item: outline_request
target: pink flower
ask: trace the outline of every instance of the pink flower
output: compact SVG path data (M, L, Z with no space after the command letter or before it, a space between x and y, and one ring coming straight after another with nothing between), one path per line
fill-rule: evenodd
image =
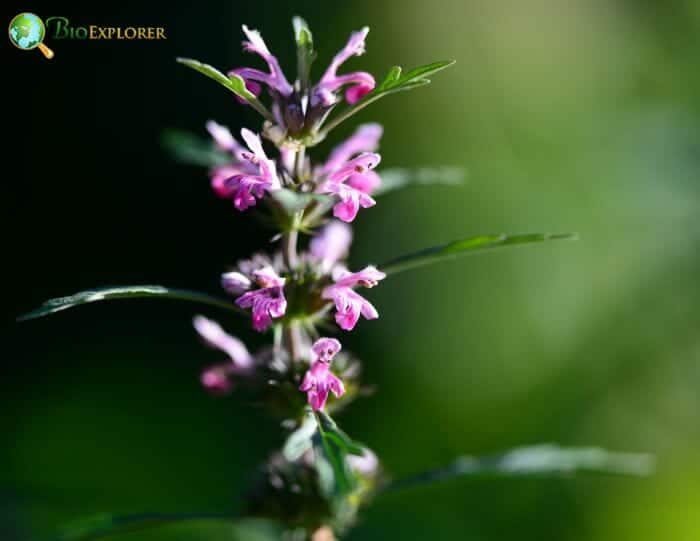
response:
M364 27L360 31L352 33L345 47L335 56L317 86L313 89L311 100L313 105L321 104L327 106L332 105L336 100L335 92L348 85L353 85L345 90L345 100L351 104L357 102L375 87L375 81L372 75L366 72L354 72L343 75L337 75L337 71L343 63L353 56L361 56L365 51L365 39L369 31L369 27Z
M197 316L192 320L195 329L207 344L226 353L230 360L225 363L221 363L210 366L203 371L200 379L203 386L208 390L216 394L225 394L232 389L231 376L249 373L254 364L254 360L243 343L236 338L226 333L218 323L202 316Z
M267 158L261 143L259 136L243 127L241 134L251 152L244 150L240 152L241 159L253 166L253 172L244 170L230 177L223 182L223 188L232 195L235 207L239 210L244 210L256 204L256 198L262 198L265 193L280 189L281 185L277 174L275 162Z
M285 97L290 95L293 91L293 87L288 82L282 70L276 57L271 54L260 34L257 30L250 30L246 25L242 25L242 29L248 39L242 43L245 51L259 55L268 65L269 73L266 73L260 70L246 67L232 70L228 73L234 73L242 77L246 82L246 87L256 95L259 90L259 86L254 83L250 84L251 80L267 85L270 90L278 93Z
M314 410L320 410L324 407L330 391L338 398L343 395L345 391L342 381L330 371L330 365L332 360L341 349L341 345L338 340L330 338L319 338L312 346L313 357L310 368L306 373L299 389L307 394L308 402Z
M335 320L342 329L348 331L354 328L361 315L368 320L378 318L378 312L372 304L352 289L358 285L369 288L376 286L379 281L385 278L385 274L371 265L361 271L354 273L344 271L336 278L335 283L323 289L322 298L334 300L336 310Z
M321 269L324 273L330 272L337 262L343 259L347 256L352 239L352 231L351 227L342 222L334 220L325 225L311 241L309 247L312 258L320 263Z
M232 154L232 163L216 166L210 171L211 186L215 192L219 197L226 198L232 197L235 191L235 186L228 182L231 177L242 174L255 174L258 168L249 162L244 160L242 156L246 150L233 136L227 127L219 124L213 120L209 120L206 124L206 128L212 137L216 146L220 149Z
M372 170L382 160L379 154L366 152L346 162L341 166L330 173L327 179L320 187L320 192L338 196L340 200L333 208L334 216L346 222L351 222L355 219L360 207L367 208L374 206L376 202L369 194L346 182L352 177L365 177L369 174L373 174ZM376 181L370 179L366 181L363 187L374 185ZM356 186L359 180L355 179Z
M351 136L333 149L325 163L316 171L320 174L329 174L341 168L345 163L358 154L365 152L373 152L378 149L380 139L383 133L383 129L381 125L377 123L368 123L359 126Z
M273 318L280 318L285 314L287 306L283 288L286 280L276 274L272 267L268 266L252 272L253 276L260 288L245 293L236 299L236 303L240 308L252 308L252 316L253 328L258 331L265 331L271 324ZM227 280L233 280L238 277L231 276L240 273L227 273L221 278L225 285ZM240 280L239 284L243 285L244 281Z

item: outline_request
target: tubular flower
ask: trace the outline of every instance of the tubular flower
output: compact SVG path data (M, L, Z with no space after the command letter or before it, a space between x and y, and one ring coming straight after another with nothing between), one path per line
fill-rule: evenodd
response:
M256 198L262 198L265 193L281 189L281 184L277 174L275 162L269 159L265 153L259 136L247 129L243 128L240 132L250 151L240 150L240 158L253 168L244 169L223 181L223 189L233 197L234 206L239 210L244 210L256 204Z
M346 392L341 380L330 371L330 365L332 360L341 348L340 342L332 338L320 338L311 347L313 357L310 368L306 373L299 389L307 394L308 402L314 410L320 410L324 408L330 391L338 398Z
M215 193L220 197L227 199L232 197L236 188L227 182L231 177L242 174L255 174L257 170L256 166L243 159L242 154L246 150L233 136L227 127L219 124L213 120L209 120L206 124L206 128L214 141L216 147L232 154L232 163L214 166L210 171L211 186Z
M248 374L254 365L254 359L241 341L225 332L218 323L200 315L193 318L193 325L200 336L209 346L220 350L227 354L229 358L228 362L212 365L203 371L200 378L202 385L211 392L217 394L225 394L232 389L231 376Z
M255 281L261 288L248 291L236 299L236 304L242 308L251 308L253 328L258 331L265 331L271 324L273 318L280 318L286 313L287 303L284 293L283 287L285 283L285 279L277 275L272 267L268 266L251 272ZM227 291L236 291L236 288L243 288L252 286L252 282L242 274L235 271L222 275L222 283Z
M365 152L344 163L340 167L329 174L326 181L320 187L320 193L337 195L340 200L333 208L333 213L335 217L346 222L351 222L355 219L360 207L367 208L374 206L376 202L366 191L357 188L358 183L366 188L378 185L377 179L367 179L367 175L376 175L372 170L378 165L381 160L380 154ZM349 183L351 176L354 180L355 187Z
M242 43L245 51L253 53L258 55L268 64L269 74L257 69L244 67L232 70L228 73L233 73L238 75L246 81L246 87L255 94L259 93L261 87L254 82L265 84L270 90L278 93L286 97L290 95L293 91L293 87L288 82L282 70L276 57L271 54L258 30L250 30L245 24L242 27L244 33L248 39Z
M357 286L370 288L376 286L378 282L386 277L385 273L381 272L373 266L368 266L364 269L355 273L350 273L346 271L341 271L333 284L323 289L322 298L332 300L336 308L335 320L342 329L348 331L354 328L359 319L360 315L369 320L378 318L378 312L372 304L352 289Z
M373 76L366 72L354 72L339 76L337 72L341 65L353 56L361 56L365 51L365 39L369 31L369 27L365 27L360 30L352 33L345 47L335 56L317 85L312 91L311 98L311 104L328 106L333 104L337 101L336 92L349 85L345 92L345 98L348 103L352 104L357 102L375 87L375 81Z
M325 273L329 273L337 263L348 255L349 250L352 240L352 230L350 226L345 223L334 220L325 225L321 231L311 240L309 247L311 257L320 264L321 271Z

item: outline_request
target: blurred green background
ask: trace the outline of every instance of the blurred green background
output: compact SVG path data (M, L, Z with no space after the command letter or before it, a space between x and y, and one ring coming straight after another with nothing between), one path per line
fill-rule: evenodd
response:
M565 480L459 481L389 495L367 510L349 539L627 541L700 539L700 242L698 215L700 208L700 3L694 1L530 0L357 1L351 2L206 2L164 9L131 1L91 8L30 6L39 16L64 15L77 24L166 26L168 41L155 43L46 41L57 54L52 62L4 43L12 80L5 110L13 136L6 154L10 212L3 215L10 248L5 251L4 336L0 463L0 524L3 540L47 539L60 524L96 512L235 510L253 469L282 440L276 423L232 397L216 400L198 386L199 370L220 357L202 347L189 326L194 307L147 301L92 306L31 323L14 324L13 317L50 297L105 284L152 283L215 291L221 269L265 243L269 234L211 195L204 170L174 164L158 145L159 132L168 126L202 132L209 117L236 128L258 121L219 87L173 63L174 56L188 55L224 68L256 62L239 50L241 23L257 27L290 72L294 59L290 19L296 12L309 20L320 54L316 75L354 29L370 24L367 55L351 64L380 76L394 63L410 66L456 57L456 66L434 77L433 85L374 104L355 119L385 124L381 152L385 166L463 165L468 173L465 186L414 187L382 198L377 207L359 214L352 260L355 267L438 242L486 232L577 231L582 240L489 253L392 277L369 294L382 313L379 322L361 324L343 342L365 360L365 381L377 384L379 393L356 404L337 420L351 435L373 447L391 473L399 476L444 464L460 453L488 453L522 444L552 442L654 452L659 471L649 479L592 478ZM234 539L230 530L179 526L123 537L159 541ZM236 319L225 325L253 346L263 340ZM9 6L5 20L23 8Z

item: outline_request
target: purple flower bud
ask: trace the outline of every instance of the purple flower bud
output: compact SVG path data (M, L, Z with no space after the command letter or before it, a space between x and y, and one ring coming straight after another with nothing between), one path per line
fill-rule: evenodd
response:
M353 329L357 323L361 315L368 320L378 318L378 312L370 302L353 290L355 286L373 287L387 275L371 265L356 273L343 272L335 279L335 283L323 289L322 298L333 300L336 308L335 320L342 329L348 331Z
M238 369L245 370L251 367L253 363L253 359L244 344L238 339L226 333L218 323L203 316L199 315L193 319L193 324L197 332L208 345L224 352L229 356L234 366Z
M321 338L313 344L311 349L315 357L309 369L306 373L299 389L303 392L307 393L308 402L314 410L319 410L323 409L327 400L330 391L337 397L341 397L345 392L345 388L341 380L330 371L330 365L333 358L341 349L341 345L338 340L330 338Z
M232 365L227 363L213 365L207 368L201 373L200 380L201 384L212 394L221 395L229 393L233 386L230 377Z
M376 474L379 467L379 461L374 452L367 448L364 448L362 456L354 455L347 455L346 460L351 469L352 469L361 475L368 476L372 476Z
M321 229L319 233L311 240L309 247L311 255L314 259L320 263L322 271L327 273L331 271L334 265L347 256L352 240L352 228L343 222L335 221L331 221Z
M254 276L258 284L262 288L247 292L234 301L240 308L252 308L252 314L253 328L258 331L265 331L271 324L273 318L280 318L285 314L287 306L287 302L284 295L283 286L285 282L284 278L279 277L271 267L266 267L253 272Z
M229 272L222 274L221 279L222 288L232 295L239 295L250 289L252 284L249 278L242 274L234 271L235 272Z

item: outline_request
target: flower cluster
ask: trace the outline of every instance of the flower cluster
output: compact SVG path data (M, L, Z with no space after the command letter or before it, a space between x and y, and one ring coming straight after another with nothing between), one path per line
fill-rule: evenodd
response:
M271 405L292 431L283 451L272 455L262 470L261 482L249 500L253 514L271 514L319 535L334 520L334 530L351 519L365 492L378 481L380 466L374 452L351 441L328 416L367 390L359 382L360 362L343 348L339 339L327 336L325 331L347 332L355 329L360 319L376 320L380 313L362 291L377 286L387 274L373 264L351 270L347 262L353 237L352 224L361 210L376 206L383 176L375 170L382 160L377 152L384 129L377 123L361 124L320 161L306 152L325 139L330 125L337 125L340 120L328 120L336 106L347 107L340 117L348 117L388 86L412 88L428 82L419 77L429 71L419 70L411 77L399 80L397 71L378 88L372 75L362 71L340 72L347 61L364 53L368 27L353 33L316 82L311 82L309 67L315 57L310 31L298 17L294 22L299 66L296 80L289 79L258 31L243 26L243 49L258 56L266 67L237 67L224 74L194 60L180 60L228 87L227 76L239 101L250 105L265 118L259 133L243 128L238 139L228 128L210 119L205 125L219 158L209 169L210 186L218 197L231 201L236 210L263 214L266 222L275 224L278 246L269 253L259 253L237 263L221 275L221 286L231 297L231 305L251 318L254 331L272 331L272 345L251 354L241 341L225 332L219 324L200 315L194 318L195 329L205 343L225 354L225 360L204 369L200 383L215 395L250 389L256 402ZM352 513L335 499L339 492L346 496L353 492ZM313 430L315 439L332 432L332 440L319 447L310 436ZM321 490L301 490L301 486L309 487L310 478ZM330 467L334 480L326 479Z

